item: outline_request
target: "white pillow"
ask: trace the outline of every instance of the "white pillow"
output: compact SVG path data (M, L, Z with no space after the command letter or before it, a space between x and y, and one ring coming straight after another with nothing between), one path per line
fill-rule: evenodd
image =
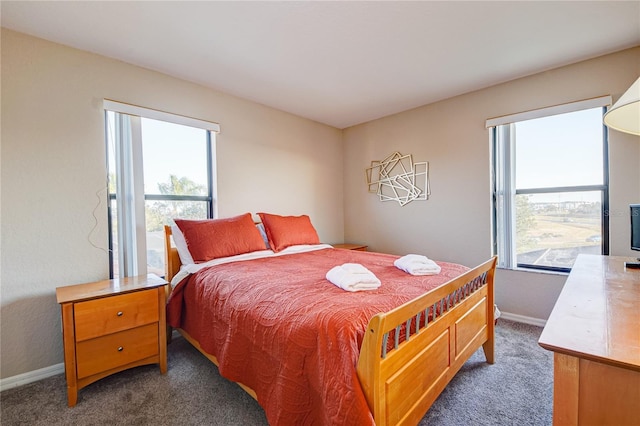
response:
M181 231L178 226L175 224L171 226L174 243L178 252L181 262L184 265L191 264L195 263L188 249L186 241Z
M266 249L270 249L270 247L267 235L263 224L261 223L256 224L256 225L265 243L265 245Z

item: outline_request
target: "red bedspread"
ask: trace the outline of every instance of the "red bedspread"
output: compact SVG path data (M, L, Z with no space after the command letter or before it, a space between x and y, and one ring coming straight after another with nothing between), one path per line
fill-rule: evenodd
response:
M316 251L233 263L209 267L185 279L177 285L168 301L167 316L169 325L183 329L199 342L204 350L218 358L220 375L254 389L271 425L369 425L374 423L356 374L356 367L363 336L369 320L374 314L387 311L458 276L468 269L460 265L438 262L443 272L433 276L412 276L396 268L393 263L397 256L339 249L324 249ZM347 292L335 286L325 279L326 272L333 267L347 262L363 264L382 281L382 286L375 291Z

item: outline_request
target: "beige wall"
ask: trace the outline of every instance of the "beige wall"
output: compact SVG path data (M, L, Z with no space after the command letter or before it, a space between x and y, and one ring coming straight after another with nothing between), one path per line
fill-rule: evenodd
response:
M395 253L420 252L435 258L473 265L490 256L489 137L483 123L490 117L608 94L618 97L640 73L640 48L561 68L394 115L342 131L152 71L2 29L2 78L0 176L0 304L0 379L62 363L61 329L55 287L105 278L108 274L105 193L105 157L102 103L103 97L220 123L222 131L217 140L219 215L227 216L249 211L266 211L285 214L310 214L324 242L367 242L373 250ZM430 161L432 198L400 207L396 203L382 203L366 190L364 169L375 159L381 159L396 150L414 155L415 161ZM628 221L624 215L630 202L640 202L640 142L638 138L613 131L610 138L611 164L612 254L628 255ZM499 271L497 299L504 311L535 318L546 318L564 282L564 276L508 271Z
M59 305L55 301L55 287L108 278L104 132L102 100L107 98L221 123L221 132L217 139L219 215L226 216L247 212L264 211L285 214L309 214L323 241L340 242L343 238L342 131L158 73L3 29L2 33L1 178L1 351L0 378L6 378L63 362Z
M490 257L490 157L489 134L485 127L485 119L610 94L615 101L640 74L640 47L520 79L432 104L350 128L344 131L345 151L345 241L367 243L372 250L399 254L417 252L438 259L474 265ZM640 201L640 138L615 131L610 131L610 161L611 255L630 255L628 205ZM415 161L429 161L432 194L428 201L416 201L402 207L393 202L380 202L375 195L367 192L364 170L372 160L381 160L395 151L413 155ZM515 271L499 271L497 275L497 302L503 311L538 319L547 319L566 276Z

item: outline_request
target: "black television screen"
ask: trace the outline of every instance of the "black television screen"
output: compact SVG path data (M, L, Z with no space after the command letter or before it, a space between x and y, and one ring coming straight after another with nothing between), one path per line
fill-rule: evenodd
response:
M631 204L630 207L631 236L631 249L640 251L640 204Z

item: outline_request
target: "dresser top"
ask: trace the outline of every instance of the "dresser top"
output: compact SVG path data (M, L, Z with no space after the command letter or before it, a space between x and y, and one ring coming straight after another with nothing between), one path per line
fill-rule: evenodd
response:
M546 349L573 356L640 371L640 269L626 269L623 262L635 260L633 258L593 255L579 255L539 339L539 344Z
M148 275L122 278L118 279L105 280L89 283L66 286L56 288L56 297L59 304L70 302L75 302L109 296L122 293L147 289L167 285L167 281L153 274Z

